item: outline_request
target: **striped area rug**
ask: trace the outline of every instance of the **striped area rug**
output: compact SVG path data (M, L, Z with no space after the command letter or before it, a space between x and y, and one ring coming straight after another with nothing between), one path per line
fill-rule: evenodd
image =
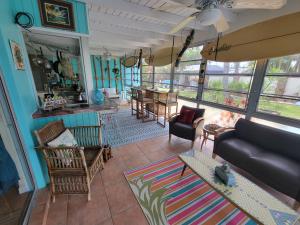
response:
M178 225L176 224L185 225L207 224L212 225L220 224L239 225L251 225L256 223L227 200L219 194L198 176L189 169L187 169L181 178L181 172L184 164L177 157L171 157L171 158L153 163L144 167L134 169L124 172L126 178L146 217L150 225L161 225L165 224Z

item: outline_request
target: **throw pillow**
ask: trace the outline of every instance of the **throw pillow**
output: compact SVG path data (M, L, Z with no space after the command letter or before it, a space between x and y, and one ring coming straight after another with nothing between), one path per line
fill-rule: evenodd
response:
M185 124L189 124L189 125L193 123L193 119L195 114L195 111L193 110L188 109L184 108L182 108L180 112L180 114L177 120L177 121Z
M66 130L53 140L49 142L48 141L48 146L53 147L59 147L68 146L66 147L78 146L77 142L73 135L68 128ZM69 166L71 164L73 156L73 153L69 150L60 150L58 153L58 157L64 158L62 160L62 162L67 166Z

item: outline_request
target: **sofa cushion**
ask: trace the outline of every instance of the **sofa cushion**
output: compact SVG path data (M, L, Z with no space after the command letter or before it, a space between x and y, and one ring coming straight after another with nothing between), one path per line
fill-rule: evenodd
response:
M205 109L195 108L183 105L181 109L185 108L184 109L194 110L195 112L194 116L193 121L198 118L201 117L203 117L205 112Z
M171 134L175 134L176 136L190 140L194 140L195 138L195 129L193 129L192 125L190 125L178 122L176 122L172 124L173 125L169 127L170 131Z
M236 138L231 138L221 141L218 146L218 150L217 154L223 158L227 161L243 169L247 169L244 167L249 167L249 158L254 155L259 153L264 152L264 150L258 146L244 140Z
M261 180L265 183L282 192L288 195L296 197L300 187L300 164L296 161L287 157L281 156L283 155L271 153L266 151L261 153L252 154L250 161L251 169L251 173L256 177Z
M235 126L236 132L237 137L252 143L272 152L283 155L285 157L289 157L292 159L298 160L300 163L300 135L292 133L282 130L267 126L255 123L251 121L243 119L239 119Z

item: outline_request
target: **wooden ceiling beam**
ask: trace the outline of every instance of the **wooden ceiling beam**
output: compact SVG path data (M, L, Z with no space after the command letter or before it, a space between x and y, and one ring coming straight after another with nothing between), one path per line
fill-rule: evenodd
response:
M178 15L162 11L161 11L137 4L129 2L127 2L123 0L103 0L99 1L95 1L94 4L101 7L119 10L125 12L135 15L137 15L160 21L174 25L178 24L179 23L186 18ZM199 30L203 30L204 27L197 23L190 22L187 26L188 27ZM182 4L183 8L187 6Z
M164 34L169 34L173 26L169 25L163 25L151 23L143 21L139 21L131 19L125 17L117 16L100 12L90 12L90 17L94 18L99 21L99 23L115 24L123 27L127 27L140 30L142 31L140 32L147 31L155 32L159 33ZM93 26L97 26L97 21L93 24ZM181 34L177 32L176 36L181 36Z
M171 36L158 33L149 31L145 31L141 32L140 30L129 28L127 26L127 28L116 25L112 25L100 23L96 24L96 25L93 23L90 24L91 31L92 33L103 32L108 32L116 34L122 34L132 36L137 38L137 39L141 38L146 38L158 40L170 40L171 38Z

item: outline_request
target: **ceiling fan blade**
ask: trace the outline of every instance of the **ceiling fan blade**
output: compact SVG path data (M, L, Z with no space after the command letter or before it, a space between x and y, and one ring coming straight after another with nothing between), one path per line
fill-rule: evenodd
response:
M172 34L176 33L183 28L193 20L196 19L196 15L192 15L188 17L183 20L172 29L169 33Z
M213 24L218 33L224 32L225 31L229 29L229 25L226 18L225 17L223 13L221 13L218 20Z
M269 1L263 0L250 0L252 1L246 0L234 0L232 4L231 3L232 8L239 9L279 9L283 7L287 2L287 0L267 0Z

